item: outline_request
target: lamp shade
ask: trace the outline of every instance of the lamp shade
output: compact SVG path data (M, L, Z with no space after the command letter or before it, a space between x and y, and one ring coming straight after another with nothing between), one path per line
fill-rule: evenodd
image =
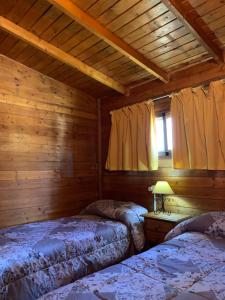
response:
M166 194L164 195L174 194L173 190L172 189L167 181L158 181L154 187L152 193L155 194Z

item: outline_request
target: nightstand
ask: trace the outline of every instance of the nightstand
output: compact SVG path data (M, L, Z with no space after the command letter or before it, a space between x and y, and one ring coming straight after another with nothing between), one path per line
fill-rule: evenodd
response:
M146 241L148 246L153 246L162 242L163 242L165 235L173 228L179 223L191 217L190 215L179 214L177 213L172 213L169 215L161 213L159 214L155 214L154 212L150 212L141 216L145 217L144 218L144 228L146 237Z

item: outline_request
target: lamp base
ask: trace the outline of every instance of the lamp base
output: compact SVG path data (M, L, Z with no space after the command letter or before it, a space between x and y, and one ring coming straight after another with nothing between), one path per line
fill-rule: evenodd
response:
M164 199L165 201L163 193L160 198L161 202L161 207L158 209L154 210L154 214L157 214L155 215L162 213L168 215L172 214L171 213L170 211L166 211L165 208Z
M156 215L158 215L162 213L163 214L167 215L171 215L171 212L169 211L164 211L161 209L157 209L159 210L155 210L154 213Z

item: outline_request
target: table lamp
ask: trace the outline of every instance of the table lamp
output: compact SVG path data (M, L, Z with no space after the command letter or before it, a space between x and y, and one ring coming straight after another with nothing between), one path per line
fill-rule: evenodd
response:
M160 212L164 213L166 212L165 209L164 200L165 202L165 195L170 195L174 194L173 190L172 189L167 181L158 181L154 187L153 186L152 193L155 194L160 194L161 204L161 208L156 210L155 213Z

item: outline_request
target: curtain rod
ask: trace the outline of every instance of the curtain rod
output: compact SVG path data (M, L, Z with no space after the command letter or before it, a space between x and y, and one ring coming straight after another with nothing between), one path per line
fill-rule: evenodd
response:
M169 94L167 94L160 96L153 97L150 99L146 101L149 101L149 100L154 102L160 100L164 98L169 98L167 97L171 98L172 96L172 95L176 94L184 88L180 88L182 89L176 90L174 91ZM201 84L197 84L192 86L191 88L195 88L200 87L205 88L209 87L210 83L216 81L220 81L225 84L225 78L221 78L221 79L214 80L210 80L206 81ZM121 108L113 110L109 113L111 114L111 112L115 111L120 109ZM144 102L145 102L145 101L141 101ZM135 104L130 104L133 105ZM187 86L186 88L188 88ZM128 106L130 106L129 104Z
M178 89L180 90L176 90L169 94L161 95L163 96L153 97L150 99L153 101L157 101L162 99L165 98L169 97L170 99L172 96L172 95L176 94L181 90L183 89ZM211 80L209 81L205 81L205 82L201 84L197 84L191 87L191 88L195 89L194 88L200 87L205 88L209 87L210 82L214 82ZM225 83L225 79L219 79L224 83Z
M153 97L150 99L153 101L157 101L162 99L165 98L169 97L170 99L172 96L172 95L176 94L183 89L178 89L180 90L176 90L169 94L161 95L163 96ZM204 82L204 83L192 86L191 88L195 88L200 87L204 88L209 87L210 82L213 82L211 81L208 81ZM225 79L221 79L222 82L225 83Z
M152 97L151 100L153 101L157 101L162 99L165 98L171 97L172 94L167 94L165 95L156 97Z
M212 80L207 80L201 84L197 84L190 87L190 88L194 88L192 89L199 87L204 88L208 88L211 82L220 81L225 84L225 78L220 78L222 79ZM173 91L172 93L156 97L154 97L150 98L154 101L156 101L167 97L171 98L173 96L171 95L177 94L180 90L184 89L182 87L181 89ZM187 88L189 87L184 87Z

